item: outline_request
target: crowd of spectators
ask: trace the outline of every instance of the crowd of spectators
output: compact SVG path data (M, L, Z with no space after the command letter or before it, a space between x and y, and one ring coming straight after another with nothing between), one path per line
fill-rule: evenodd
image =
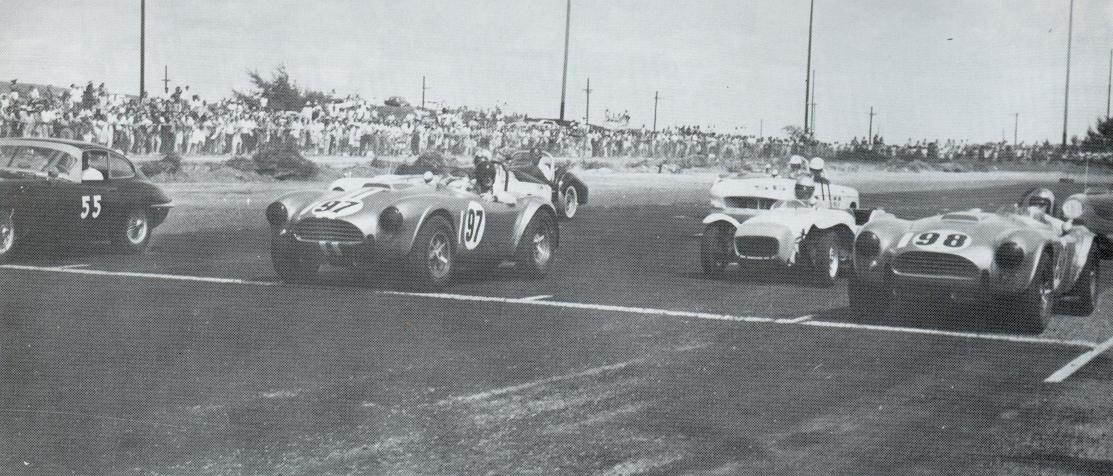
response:
M1047 143L1013 145L1004 142L981 144L950 140L944 142L910 139L904 145L887 145L881 137L838 143L818 143L734 133L727 134L706 131L696 127L675 127L656 131L608 122L611 127L533 119L496 109L417 109L396 98L379 103L353 95L307 102L300 110L280 111L267 108L266 97L237 95L209 102L180 87L162 97L139 97L108 92L103 83L63 88L22 84L13 81L0 90L0 137L50 137L81 140L105 145L133 154L182 154L237 155L252 153L261 144L273 141L292 143L306 155L387 156L414 155L431 150L452 155L471 156L477 148L501 149L534 148L569 157L638 157L676 159L699 156L720 161L750 158L782 157L799 152L822 153L833 157L846 152L869 152L875 156L940 161L965 159L988 161L1045 159L1057 153L1057 147Z

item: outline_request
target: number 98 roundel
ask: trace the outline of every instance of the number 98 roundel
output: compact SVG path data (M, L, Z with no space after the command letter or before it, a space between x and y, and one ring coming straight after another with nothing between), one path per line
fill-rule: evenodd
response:
M911 239L911 243L917 247L923 249L948 250L956 250L965 248L970 245L971 239L969 235L961 232L950 230L933 230L914 234Z

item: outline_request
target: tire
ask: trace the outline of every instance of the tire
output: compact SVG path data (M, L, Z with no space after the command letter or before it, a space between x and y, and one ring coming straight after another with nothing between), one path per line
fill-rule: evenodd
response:
M813 282L820 287L830 287L834 285L839 275L841 260L841 256L835 234L831 232L821 231L814 231L805 242L805 247L807 254L809 269Z
M0 265L10 261L14 253L17 241L17 238L13 212L10 211L6 212L1 212L0 219Z
M1050 262L1045 255L1040 258L1035 276L1027 288L1014 301L1004 304L1010 312L1006 313L1015 317L1017 328L1025 332L1038 333L1045 329L1050 316L1054 302L1051 295L1053 288L1053 273Z
M848 281L848 294L849 308L852 313L860 317L878 317L887 311L892 301L893 293L886 288L876 286L852 276Z
M419 288L439 289L448 285L452 279L456 268L452 227L447 219L441 216L433 216L426 220L422 225L415 240L413 247L407 257L407 273L413 286Z
M147 250L153 229L150 222L150 217L146 210L140 209L132 209L125 214L124 219L112 240L117 250L126 254L140 254Z
M564 219L572 219L577 214L579 204L578 199L579 195L578 191L574 185L566 185L562 191L558 195L558 201L559 212Z
M701 263L704 275L709 278L717 279L722 278L728 265L734 260L734 253L731 241L733 237L732 227L725 223L710 223L704 230L701 242Z
M520 240L515 253L515 268L524 275L531 278L540 278L547 274L550 268L557 245L556 222L550 214L545 212L538 212L533 216Z
M318 256L309 254L301 250L297 243L291 237L275 236L272 240L271 254L273 267L277 275L285 282L295 284L307 283L313 280L320 268L320 260Z
M1100 293L1098 287L1100 280L1100 253L1095 249L1090 253L1078 279L1069 293L1064 296L1070 299L1062 303L1061 307L1066 314L1077 316L1088 316L1095 310Z

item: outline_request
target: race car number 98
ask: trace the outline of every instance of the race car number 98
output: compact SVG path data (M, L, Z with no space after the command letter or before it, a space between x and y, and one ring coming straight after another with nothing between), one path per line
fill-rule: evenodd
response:
M961 249L967 247L970 242L970 237L963 233L946 230L925 232L918 235L913 239L912 243L920 248L955 249Z
M461 240L464 244L466 249L470 250L474 250L482 240L486 222L485 210L478 202L470 202L461 220Z

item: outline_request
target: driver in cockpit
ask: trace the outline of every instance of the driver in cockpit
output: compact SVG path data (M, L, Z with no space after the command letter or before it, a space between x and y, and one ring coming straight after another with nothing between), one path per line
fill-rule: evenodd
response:
M472 191L477 194L486 201L506 203L513 203L516 201L512 195L505 191L499 190L496 184L498 173L498 165L493 161L490 151L483 148L476 152L473 162L474 164L474 182Z
M1038 188L1027 193L1022 199L1019 205L1021 212L1028 216L1044 223L1058 227L1062 226L1064 222L1055 216L1056 207L1055 195L1051 190L1044 188Z

